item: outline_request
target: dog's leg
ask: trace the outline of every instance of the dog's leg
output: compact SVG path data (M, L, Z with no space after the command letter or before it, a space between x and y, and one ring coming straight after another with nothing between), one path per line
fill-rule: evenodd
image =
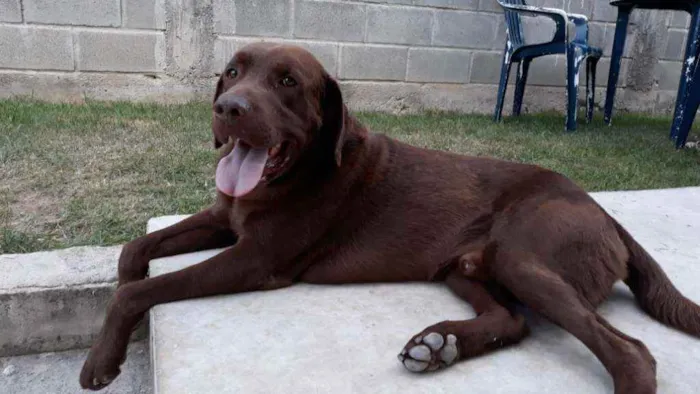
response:
M229 227L228 217L223 211L219 212L209 208L171 226L135 239L124 246L119 259L118 268L119 286L145 278L147 274L149 261L157 258L233 245L236 241L236 237Z
M655 362L648 350L641 342L621 333L595 312L591 304L580 296L576 289L566 282L558 275L540 264L536 256L512 252L499 248L491 263L491 272L496 280L527 306L546 317L578 338L596 355L613 377L616 394L656 394Z
M446 278L446 283L455 294L471 304L478 316L474 319L462 321L445 321L431 326L412 338L400 353L399 358L406 368L414 372L432 371L450 365L459 360L476 356L518 342L524 338L529 332L523 316L519 314L512 314L495 300L482 283L465 277L455 270Z
M291 281L273 278L272 273L276 260L269 250L263 250L249 242L240 242L236 245L203 262L178 271L125 284L118 288L107 310L103 327L88 355L80 376L80 383L83 388L100 389L109 384L120 372L119 367L124 360L129 337L134 326L152 306L164 303L186 299L258 290L269 290L290 285Z

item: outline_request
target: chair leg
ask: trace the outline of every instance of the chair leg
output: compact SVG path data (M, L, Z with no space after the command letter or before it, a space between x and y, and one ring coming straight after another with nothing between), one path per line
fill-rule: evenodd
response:
M494 117L494 122L500 122L502 118L502 114L505 98L509 77L512 61L512 53L509 48L511 47L508 43L505 49L502 62L501 73L498 91L497 102Z
M694 3L690 27L689 29L687 42L680 80L673 118L673 121L669 137L674 140L678 137L678 133L684 116L684 100L687 96L687 88L692 77L693 70L698 56L698 44L695 39L700 36L700 4Z
M684 109L679 124L675 141L675 145L678 150L685 147L688 135L696 118L696 114L700 105L700 85L694 80L690 82L687 88L687 93L685 97ZM694 67L692 71L695 77L700 77L697 73L698 68Z
M522 106L528 75L530 64L532 60L527 58L521 60L518 67L516 88L514 97L513 112L513 116L518 116L521 114Z
M586 77L587 87L587 114L586 119L588 124L592 121L594 113L595 100L596 78L597 62L598 64L599 58L597 57L591 57L587 59L586 67L587 67Z
M629 21L629 17L632 11L633 7L629 6L619 6L616 28L609 75L608 79L604 117L604 121L609 125L611 124L615 95L620 73L621 62L624 50Z
M577 124L578 91L580 76L580 68L583 58L582 50L572 45L571 44L567 50L567 102L568 100L567 109L566 131L575 131Z

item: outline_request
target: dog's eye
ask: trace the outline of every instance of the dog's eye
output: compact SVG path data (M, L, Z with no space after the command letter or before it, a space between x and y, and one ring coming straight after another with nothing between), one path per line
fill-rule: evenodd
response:
M296 80L289 76L285 76L285 77L281 79L280 83L282 86L289 87L296 86L297 84Z
M234 79L237 77L238 73L238 71L234 68L232 68L228 70L226 74L230 79Z

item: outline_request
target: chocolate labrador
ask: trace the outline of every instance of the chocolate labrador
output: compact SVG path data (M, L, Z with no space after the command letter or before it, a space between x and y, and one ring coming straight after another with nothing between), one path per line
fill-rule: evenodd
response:
M536 166L417 148L378 134L372 134L346 110L338 84L309 52L297 47L259 42L242 48L228 63L215 88L212 125L215 146L223 151L216 171L217 201L211 207L175 225L133 240L124 247L118 263L119 286L107 310L103 327L86 360L79 379L83 388L102 389L118 375L132 330L152 306L173 301L222 294L278 289L300 282L322 284L423 281L442 281L457 295L472 305L478 316L470 320L442 321L416 334L399 353L399 361L411 372L433 371L522 340L529 332L524 318L513 306L522 303L577 337L596 355L612 376L617 394L650 394L656 392L655 360L643 343L622 333L596 313L596 308L610 294L614 283L622 279L631 288L643 310L663 323L700 337L700 307L680 294L651 256L582 189L560 174ZM230 247L202 263L168 274L146 279L150 259L220 247Z

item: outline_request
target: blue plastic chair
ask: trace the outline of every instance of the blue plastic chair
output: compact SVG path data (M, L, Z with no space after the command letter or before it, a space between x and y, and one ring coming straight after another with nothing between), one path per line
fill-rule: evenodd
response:
M700 52L700 45L696 42L700 35L700 1L696 0L613 0L610 4L618 8L618 14L607 91L604 120L607 124L611 124L616 89L620 71L620 65L624 50L630 15L635 8L646 9L681 10L691 14L691 20L682 68L670 134L670 138L675 141L677 148L684 147L689 129L682 129L686 114L690 113L684 109L687 97L691 96L689 86L693 72L692 68Z
M672 130L672 137L675 141L676 147L678 149L685 147L688 135L691 129L700 106L700 81L697 80L700 78L700 62L697 61L688 68L688 72L685 76L687 83L686 91L681 105L676 108L681 111L677 118L674 116L674 124L675 130Z
M566 54L567 60L567 93L568 99L566 129L573 132L576 128L577 118L578 89L580 69L583 61L587 59L587 122L591 121L593 116L595 93L595 80L597 63L602 55L602 49L589 46L588 37L588 20L586 16L575 14L567 14L564 10L549 8L528 6L524 0L496 0L504 10L507 29L507 40L503 58L502 67L494 119L497 123L501 120L506 91L511 67L513 63L518 63L518 67L513 110L513 116L519 116L521 112L524 93L531 61L535 58L547 55L558 54ZM530 45L526 44L520 15L539 16L544 16L553 20L556 24L556 30L553 38L550 42ZM572 39L568 33L568 22L575 24L575 35Z

